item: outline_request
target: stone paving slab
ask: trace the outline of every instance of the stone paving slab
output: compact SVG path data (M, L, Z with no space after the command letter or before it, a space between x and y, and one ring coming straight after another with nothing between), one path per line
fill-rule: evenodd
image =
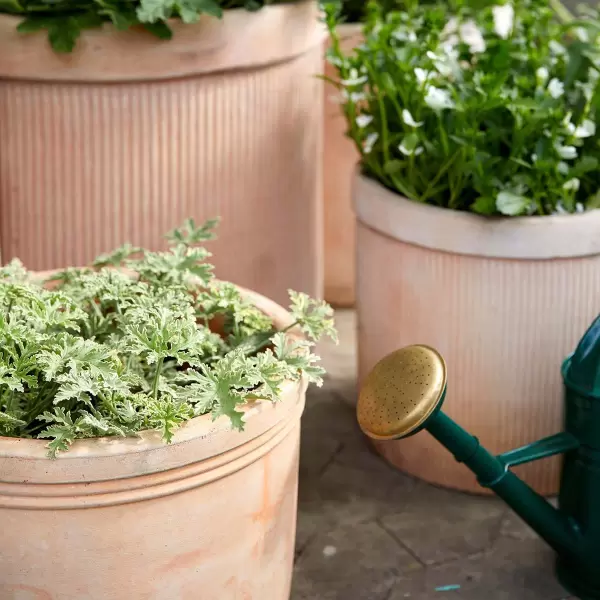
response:
M341 346L323 344L319 350L329 374L322 389L311 389L303 419L296 560L291 600L569 600L569 596L557 583L553 574L553 552L498 499L463 494L427 485L403 474L390 467L377 455L359 430L355 420L356 384L355 317L351 311L338 312Z

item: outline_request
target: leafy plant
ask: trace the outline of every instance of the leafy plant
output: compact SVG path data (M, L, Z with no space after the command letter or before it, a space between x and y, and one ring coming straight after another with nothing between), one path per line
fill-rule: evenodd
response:
M167 443L181 424L194 417L210 413L214 419L225 414L236 429L244 429L243 414L237 409L247 401L258 399L277 401L284 381L304 377L320 386L324 372L310 348L324 335L337 339L330 306L290 290L292 323L279 332L270 318L259 310L233 284L214 279L211 265L204 262L211 254L196 244L212 238L215 221L197 227L192 220L170 234L171 246L168 252L152 252L127 245L97 259L94 267L61 271L45 282L39 281L16 260L0 270L0 435L27 438L49 438L49 455L67 450L74 439L101 436L128 436L147 429L158 429ZM289 334L294 327L304 330L305 338Z
M600 52L598 48L600 22L597 10L587 9L584 18L561 24L546 0L523 0L516 2L473 0L455 0L429 5L413 2L403 11L388 11L371 1L364 27L365 43L346 54L341 50L337 29L339 10L335 5L328 6L326 20L333 44L328 57L339 75L333 83L340 89L342 108L348 122L348 134L360 151L363 173L412 200L487 215L542 215L579 212L600 207L600 138L596 130L600 105L599 82Z
M244 8L250 11L256 11L269 4L285 2L287 0L0 0L0 12L24 16L17 28L19 32L28 33L46 30L50 44L56 52L68 53L73 50L82 30L100 27L108 21L118 30L126 30L139 25L160 39L167 40L173 36L168 20L177 18L188 24L197 22L202 14L220 18L224 10L235 8Z

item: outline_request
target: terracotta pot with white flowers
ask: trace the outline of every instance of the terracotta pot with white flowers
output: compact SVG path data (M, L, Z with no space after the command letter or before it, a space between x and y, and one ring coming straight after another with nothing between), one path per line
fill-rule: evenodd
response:
M349 133L362 157L353 183L357 219L357 294L359 338L359 379L386 353L409 343L425 343L437 347L447 358L451 391L446 410L497 453L560 430L562 415L560 363L598 312L600 289L600 135L596 127L600 109L598 36L600 25L597 12L590 10L583 21L560 22L545 0L525 0L512 4L496 0L475 7L459 0L450 6L415 4L404 11L385 14L373 4L363 30L365 42L358 51L333 55L340 86L346 90L344 107ZM430 482L479 492L472 476L425 435L383 445L379 449L391 463ZM543 494L556 492L559 466L555 460L521 466L521 475ZM327 21L334 41L337 35L335 15L330 10ZM355 103L352 94L360 94L363 100Z

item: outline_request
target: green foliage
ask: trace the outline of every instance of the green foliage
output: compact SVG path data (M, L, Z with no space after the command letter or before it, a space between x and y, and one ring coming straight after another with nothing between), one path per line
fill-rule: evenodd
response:
M109 21L117 30L125 30L139 25L160 39L167 40L173 36L168 23L168 19L180 19L187 24L197 22L202 15L220 18L226 9L241 8L251 11L256 11L267 5L287 0L0 0L0 13L5 13L24 16L17 28L22 33L46 31L51 45L56 52L68 53L73 50L82 31L100 27Z
M66 451L74 439L101 436L129 436L146 429L158 429L167 443L181 424L196 416L210 413L214 419L227 415L234 427L242 430L245 422L239 407L247 401L259 399L277 401L284 381L305 378L320 385L323 372L310 349L324 334L336 339L331 307L290 290L292 323L281 331L232 284L214 279L211 266L203 262L210 254L196 244L214 238L215 220L198 227L191 220L169 235L171 247L167 252L150 252L127 245L101 257L89 268L64 270L45 282L37 281L16 259L0 270L0 436L50 439L48 446L50 456ZM297 326L306 332L306 342L288 333Z
M337 28L340 16L335 5L328 6L326 20L333 41L328 60L338 69L335 84L340 91L342 108L348 122L348 134L360 152L363 172L393 190L415 201L487 215L541 215L579 212L600 207L600 134L596 131L600 107L599 81L600 55L598 48L600 22L597 11L588 9L586 18L561 24L546 0L521 0L512 4L502 0L454 0L430 5L414 2L404 11L386 11L376 2L370 3L364 27L365 43L347 54L341 51Z

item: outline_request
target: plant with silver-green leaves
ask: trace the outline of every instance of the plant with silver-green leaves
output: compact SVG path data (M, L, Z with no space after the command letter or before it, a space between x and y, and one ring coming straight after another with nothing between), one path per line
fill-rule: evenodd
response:
M213 419L225 415L236 429L244 429L244 420L240 405L255 399L278 401L283 382L303 377L321 386L323 372L310 348L324 335L337 339L330 306L290 290L292 324L278 331L271 318L262 312L233 285L213 278L212 266L205 262L210 253L196 245L212 238L215 220L197 228L191 220L170 235L171 245L169 252L152 252L127 245L97 259L93 267L61 270L48 282L39 281L16 260L0 270L0 435L24 438L47 438L50 457L67 450L74 439L104 436L129 436L148 429L159 429L165 442L170 442L176 429L191 418L210 413ZM304 332L305 339L289 333L296 327Z
M543 215L581 212L600 207L600 134L597 130L599 114L600 23L597 10L588 9L583 18L561 23L545 0L522 0L518 2L456 0L430 5L408 1L406 11L384 11L377 2L371 2L364 28L365 42L349 53L342 52L337 31L338 15L334 5L327 7L326 20L331 36L330 62L336 67L340 100L348 125L348 134L359 150L363 172L390 189L415 201L487 215Z

